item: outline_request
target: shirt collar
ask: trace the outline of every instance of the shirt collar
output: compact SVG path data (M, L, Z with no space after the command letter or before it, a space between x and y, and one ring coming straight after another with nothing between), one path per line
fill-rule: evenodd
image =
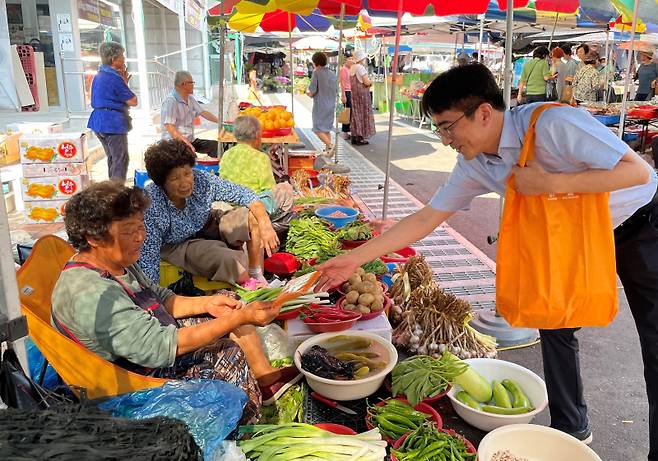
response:
M174 89L171 94L176 100L177 101L186 104L189 102L189 95L188 98L188 102L184 101L180 94Z
M102 64L102 65L99 66L98 71L103 72L113 73L120 76L119 72L111 66Z
M504 119L499 144L498 153L502 156L502 149L517 148L521 148L521 139L518 134L513 119L516 114L514 110L509 110L504 113Z

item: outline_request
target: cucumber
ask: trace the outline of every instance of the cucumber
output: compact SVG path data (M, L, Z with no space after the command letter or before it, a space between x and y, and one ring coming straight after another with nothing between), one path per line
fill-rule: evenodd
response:
M492 383L493 393L493 397L497 406L507 408L512 408L512 403L510 397L506 388L499 382L495 381Z
M507 415L517 415L527 413L533 410L533 407L525 407L507 408L498 406L490 405L484 405L480 408L485 412L494 414Z
M465 391L461 391L456 394L455 398L460 402L472 408L477 410L481 410L481 406L479 402L478 402L471 396Z
M519 385L514 381L510 379L504 379L501 384L512 394L513 400L513 407L516 408L527 407L531 407L532 405L529 399L524 393Z

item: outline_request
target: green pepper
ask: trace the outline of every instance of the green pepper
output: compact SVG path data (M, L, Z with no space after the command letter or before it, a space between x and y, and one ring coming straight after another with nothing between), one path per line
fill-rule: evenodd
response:
M523 392L520 386L514 381L510 379L506 379L502 381L502 385L512 394L513 400L513 408L526 407L531 407L532 405L529 399Z
M477 410L481 409L480 403L475 400L472 396L465 391L461 391L456 394L455 398L460 402L468 406Z
M533 407L521 407L507 408L498 406L490 405L483 405L481 408L484 412L503 415L517 415L527 413L533 410Z
M496 405L501 407L508 408L512 408L512 403L509 396L507 389L500 382L494 381L492 384L493 391L493 395Z

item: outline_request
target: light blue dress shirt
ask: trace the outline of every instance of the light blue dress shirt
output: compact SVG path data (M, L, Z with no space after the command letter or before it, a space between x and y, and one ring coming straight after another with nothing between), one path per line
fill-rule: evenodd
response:
M175 126L182 136L186 137L190 142L195 140L194 131L194 119L204 111L193 96L189 94L187 103L184 101L178 92L174 89L170 95L164 100L161 109L161 125L162 139L168 140L172 138L164 124L170 124Z
M612 169L629 149L615 134L584 110L565 106L549 108L539 117L536 127L535 160L547 171L552 173L563 172L567 173L583 171L589 169ZM503 196L511 170L519 160L522 142L534 109L543 103L522 105L506 112L497 156L482 154L468 161L460 155L453 171L445 184L439 188L429 203L433 208L444 211L467 210L474 197L494 191ZM658 183L656 173L647 163L646 168L652 172L649 183L613 192L610 196L610 205L613 227L618 226L638 209L649 202L655 193Z

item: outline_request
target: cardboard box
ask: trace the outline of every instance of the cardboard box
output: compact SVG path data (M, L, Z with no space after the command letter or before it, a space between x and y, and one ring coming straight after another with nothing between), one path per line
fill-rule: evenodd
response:
M392 341L392 327L386 315L382 311L382 314L370 320L358 321L355 326L347 331L367 331L378 335L390 342ZM296 318L285 322L285 329L288 335L289 349L291 355L303 341L315 335L306 325L302 320Z
M0 165L9 165L13 164L18 163L20 159L19 150L19 143L20 133L14 133L16 134L0 135Z
M7 133L20 133L28 135L34 135L49 134L60 133L64 130L62 124L47 122L24 122L22 123L13 123L7 124L6 129Z
M21 181L21 188L24 201L68 200L71 196L80 191L88 185L90 179L85 175L79 175L75 176L60 176L23 178Z
M33 224L46 224L63 222L64 216L64 207L68 200L51 200L49 201L29 201L24 203L26 222Z
M21 162L25 164L43 163L69 163L84 162L88 154L87 143L87 139L85 133L61 133L57 134L37 135L22 135L20 141L20 148Z
M56 176L64 176L87 175L88 171L87 167L85 163L53 163L47 164L38 163L34 164L22 164L23 177L28 178L32 178Z

